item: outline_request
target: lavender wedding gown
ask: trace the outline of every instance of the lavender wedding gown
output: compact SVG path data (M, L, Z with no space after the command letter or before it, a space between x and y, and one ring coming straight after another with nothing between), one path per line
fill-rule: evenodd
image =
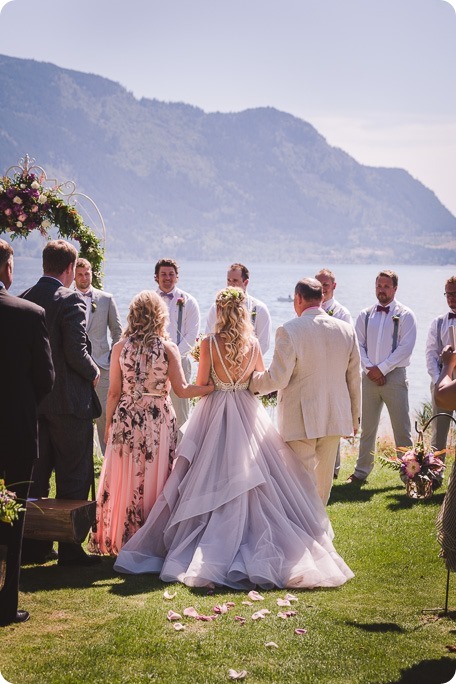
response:
M120 551L113 569L123 573L159 573L164 582L181 582L192 587L211 587L221 585L243 590L258 586L262 588L307 588L340 586L353 577L353 573L336 551L332 543L333 532L324 507L310 477L298 462L292 450L283 442L259 400L248 391L249 377L244 376L236 381L222 382L216 374L212 363L211 373L216 391L199 401L186 425L184 436L178 448L175 466L145 523ZM210 337L211 361L215 350L220 355L216 338ZM226 378L230 376L222 360Z

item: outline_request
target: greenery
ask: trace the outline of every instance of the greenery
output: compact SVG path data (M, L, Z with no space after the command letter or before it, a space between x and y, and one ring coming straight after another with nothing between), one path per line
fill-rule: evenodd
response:
M0 671L8 681L24 684L46 681L50 684L139 684L147 682L213 684L228 680L229 669L246 670L248 683L302 684L438 684L449 681L456 671L456 656L447 647L456 645L456 581L452 576L448 614L425 611L444 606L446 572L436 539L435 520L445 492L441 490L425 503L408 500L395 472L376 466L367 485L360 487L344 482L354 465L355 448L344 448L341 476L335 483L328 511L334 527L336 547L355 573L355 578L337 590L292 591L299 599L290 606L297 614L284 620L278 617L277 599L284 597L286 590L263 592L264 601L248 606L242 604L248 595L223 589L212 595L178 585L165 585L154 576L121 576L112 571L113 559L105 558L100 566L83 569L59 568L53 561L44 566L28 566L22 570L20 607L29 610L32 618L26 623L1 629L2 651ZM233 600L235 606L212 622L202 622L183 616L184 631L176 631L166 616L170 609L182 614L187 606L194 606L200 614L211 614L215 605ZM250 616L263 607L272 612L263 619L253 621ZM177 594L171 601L164 598L164 589ZM307 628L307 635L295 635L295 628ZM247 619L244 625L234 619L237 614ZM278 648L264 646L274 641ZM450 471L453 456L447 460Z
M60 237L78 241L80 246L79 256L86 259L91 263L93 276L93 283L95 287L101 287L102 274L101 269L104 252L100 241L93 232L83 221L81 217L74 207L67 204L58 193L58 189L50 189L43 186L41 178L25 170L11 177L5 176L0 179L0 232L3 230L11 234L12 239L20 237L28 237L33 230L37 230L46 237L52 225L56 226Z

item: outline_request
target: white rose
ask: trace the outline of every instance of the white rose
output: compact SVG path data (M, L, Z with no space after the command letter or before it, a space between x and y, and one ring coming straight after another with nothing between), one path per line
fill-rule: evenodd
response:
M26 185L24 184L20 184L20 188L23 189L27 188L26 187Z
M17 221L16 223L16 227L21 228L23 225L21 221Z
M40 188L40 185L36 180L32 182L31 187L31 188L35 190Z
M42 228L47 229L52 225L49 219L46 219L42 221L41 226Z
M13 200L13 203L20 204L22 204L23 203L21 198L17 196L15 196Z
M37 200L37 201L39 204L43 204L46 203L47 199L47 196L44 194L40 194Z

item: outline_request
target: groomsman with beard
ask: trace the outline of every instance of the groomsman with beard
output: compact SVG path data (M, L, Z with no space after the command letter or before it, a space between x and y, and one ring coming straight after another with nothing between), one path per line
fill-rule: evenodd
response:
M99 370L90 355L90 347L85 328L85 304L80 295L70 288L74 280L77 251L71 244L63 240L55 240L47 243L43 251L43 275L37 284L21 295L25 299L41 305L45 310L56 376L52 392L41 402L38 410L40 455L33 473L33 483L30 492L33 497L49 496L51 473L55 470L56 490L56 499L82 500L87 499L93 478L93 419L100 414L95 414L94 391L99 378ZM99 557L86 555L80 544L60 542L58 565L71 566L87 566L99 561ZM45 562L52 552L52 542L33 540L28 540L23 550L28 562Z
M180 353L182 366L187 383L191 381L191 361L189 355L190 350L192 349L199 334L200 322L200 311L197 301L193 296L177 287L179 276L177 262L171 259L160 259L155 266L155 280L158 286L157 291L162 297L168 308L169 314L169 323L168 332L172 341L177 345ZM170 389L170 395L176 415L177 427L180 428L186 421L189 415L190 403L188 399L180 398Z
M13 272L13 250L8 243L0 239L0 356L2 363L0 394L0 477L22 503L27 499L34 464L38 455L37 432L37 404L51 391L54 380L54 372L44 310L38 306L11 295L7 291L12 284ZM18 609L18 600L20 565L24 520L24 510L12 525L0 521L0 545L7 546L6 573L4 585L0 592L0 625L23 622L29 619L29 612Z
M362 370L362 415L359 453L354 472L346 481L358 484L364 483L374 466L374 456L377 433L383 406L386 405L391 421L396 447L410 447L412 443L408 395L408 384L406 372L416 340L416 320L413 312L395 299L398 283L398 275L390 270L380 271L376 278L375 286L378 303L362 311L356 321L355 328L360 347Z
M106 403L109 384L109 374L111 347L120 339L122 332L120 316L112 294L96 288L92 284L92 268L89 261L79 257L76 262L75 281L75 289L84 299L86 306L86 329L91 345L91 356L98 366L100 373L100 377L96 390L102 409L102 414L96 421L98 436L101 449L104 456L106 445L104 441L106 422ZM108 340L108 329L111 337L111 346Z
M278 390L277 418L279 432L314 480L318 492L324 504L328 502L332 486L335 461L340 438L358 432L360 408L360 355L354 327L329 315L321 308L322 296L322 286L316 279L306 278L296 283L294 299L294 306L297 316L277 329L273 359L267 371L253 373L249 389L255 394L263 395Z
M269 312L265 304L247 293L247 287L249 283L249 271L246 266L240 263L235 263L228 267L227 278L227 287L240 287L245 293L246 297L245 304L249 312L256 336L258 338L263 357L269 349L272 330L272 324ZM215 332L215 325L217 316L215 302L211 307L208 314L206 326L206 333L211 333Z

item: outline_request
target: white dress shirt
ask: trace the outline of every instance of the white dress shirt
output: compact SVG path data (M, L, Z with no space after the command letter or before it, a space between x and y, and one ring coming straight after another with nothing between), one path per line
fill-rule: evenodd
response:
M362 369L366 372L367 367L377 366L384 375L399 367L405 367L409 365L416 339L416 319L412 311L394 299L389 305L389 313L380 312L376 310L377 304L361 311L356 321L355 329L359 341ZM396 350L392 351L395 323L393 319L399 317L397 322L398 330ZM366 316L369 316L367 327L367 340L366 337Z
M451 328L455 328L454 332L456 333L456 318L449 319L450 312L447 313L434 319L431 324L428 334L425 353L426 357L426 367L433 383L436 383L440 374L441 367L440 360L440 355L443 349L447 345L453 345L453 340Z
M265 304L259 300L245 293L246 297L245 304L250 314L256 336L259 342L262 354L265 355L269 348L272 330L272 323L270 314ZM207 317L206 330L206 334L215 333L216 313L216 306L214 302L210 309Z
M177 303L183 298L182 315L182 323L180 333L180 340L178 346L181 356L187 355L194 345L199 333L200 325L200 313L198 304L195 298L186 292L176 287L169 293L173 295L172 300L164 295L163 299L168 308L170 320L168 330L172 341L177 344L178 333L178 322L180 305ZM158 288L157 293L162 293Z
M335 298L331 298L325 302L321 305L325 312L337 319L342 320L352 325L353 325L353 321L350 313L348 309L339 303Z
M83 299L86 305L85 315L86 321L86 327L87 329L90 314L91 310L92 300L92 292L91 287L87 292L83 292L75 288L75 290Z

